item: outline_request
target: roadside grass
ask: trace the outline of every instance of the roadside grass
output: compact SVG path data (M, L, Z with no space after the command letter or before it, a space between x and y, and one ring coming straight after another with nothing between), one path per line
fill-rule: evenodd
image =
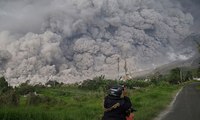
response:
M197 89L200 90L200 84L198 87L197 85Z
M56 88L45 88L40 90L39 95L43 95L55 98L57 101L61 100L65 102L61 104L57 103L53 104L40 104L35 106L31 105L26 105L26 97L22 96L20 98L20 105L17 107L8 106L6 107L0 107L0 119L3 120L101 120L103 113L103 100L106 94L101 90L85 90L74 87L58 87ZM160 85L156 86L152 84L151 86L135 90L131 89L129 91L129 95L135 108L138 110L135 113L135 120L150 120L157 116L161 110L163 110L171 101L176 92L181 88L181 85Z
M173 97L176 93L181 87L182 86L174 85L168 85L166 86L153 86L140 90L133 92L133 95L131 95L131 98L135 107L138 111L139 112L135 112L135 120L151 120L156 117L159 113L167 107L170 103L173 98Z
M199 83L200 83L200 81L198 80L192 80L190 81L188 82L190 83L194 83L192 82ZM199 90L200 90L200 85L196 86L196 89Z

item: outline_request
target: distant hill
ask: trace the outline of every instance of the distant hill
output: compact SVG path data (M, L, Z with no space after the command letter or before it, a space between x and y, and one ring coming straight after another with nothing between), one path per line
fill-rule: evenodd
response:
M199 55L195 55L195 56L187 60L183 61L175 61L171 63L163 65L159 67L152 71L154 72L151 73L154 73L158 71L161 73L166 73L172 69L175 68L180 67L178 68L189 69L193 69L198 67L199 65L200 67L199 61L200 63L200 57Z
M155 73L159 71L161 74L165 74L169 72L170 70L178 67L183 69L184 70L188 70L198 68L196 67L200 66L200 55L198 54L195 55L195 56L187 60L183 61L176 61L160 66L153 70L147 70L135 72L130 75L135 77L133 78L146 78L146 77Z

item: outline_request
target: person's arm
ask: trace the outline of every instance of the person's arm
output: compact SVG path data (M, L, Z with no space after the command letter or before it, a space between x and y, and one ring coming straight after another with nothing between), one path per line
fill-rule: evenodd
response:
M124 101L124 108L123 108L126 113L127 116L132 112L136 111L133 107L129 97L126 97L125 95L124 99L125 103Z
M129 97L125 96L124 95L124 99L125 105L124 104L125 109L128 109L132 107L132 104Z

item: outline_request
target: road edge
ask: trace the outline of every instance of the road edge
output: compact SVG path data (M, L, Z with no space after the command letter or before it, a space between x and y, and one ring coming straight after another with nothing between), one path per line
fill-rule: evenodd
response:
M155 118L152 120L160 120L171 111L172 107L175 102L177 97L182 90L183 88L182 86L180 90L179 88L179 90L173 98L173 99L169 105L164 109L166 110L164 110Z

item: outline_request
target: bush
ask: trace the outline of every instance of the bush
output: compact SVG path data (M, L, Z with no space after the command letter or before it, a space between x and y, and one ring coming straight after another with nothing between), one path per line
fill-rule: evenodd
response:
M23 83L16 89L19 94L22 95L26 95L30 93L35 92L35 87L24 83Z
M7 87L8 87L8 83L3 76L2 78L1 76L0 81L0 88Z
M105 76L101 76L99 77L95 77L94 79L90 80L90 79L83 81L83 82L80 86L79 84L79 88L84 89L91 90L95 90L104 89L102 90L107 91L111 86L119 84L124 84L128 87L126 88L133 89L135 87L147 87L151 85L152 84L149 80L149 82L146 82L142 80L135 80L131 79L126 81L112 80L108 80L103 77Z
M132 89L135 87L147 87L151 85L151 82L147 82L142 80L127 80L125 83L127 87L127 88Z
M26 104L29 105L39 105L37 104L41 103L42 99L40 96L36 95L33 93L29 93L27 97L27 99Z
M0 81L0 94L2 94L12 89L12 87L8 86L8 83L3 76L2 78L1 76Z
M101 89L105 90L109 88L111 85L119 83L115 80L109 80L105 79L105 76L99 76L101 77L96 77L91 80L90 79L83 81L83 82L80 86L79 84L79 88L83 89L92 90L96 90Z
M13 90L9 91L5 93L0 96L0 105L10 105L15 106L19 105L19 97L20 99L19 95L14 91Z
M58 100L54 98L47 96L43 96L37 95L33 93L29 93L29 96L28 94L26 104L29 105L37 105L41 104L52 105L60 104L64 104L65 102L61 100Z
M173 84L177 84L181 82L180 72L180 68L174 68L176 69L172 69L170 72L169 77L169 83Z
M46 86L50 85L52 87L59 87L63 85L65 83L60 83L56 81L49 81L45 84Z
M194 79L193 78L193 76L191 71L186 71L186 72L183 77L185 78L182 80L187 81Z
M159 72L157 71L155 74L150 77L152 83L156 85L157 85L162 81L164 80L164 76Z

